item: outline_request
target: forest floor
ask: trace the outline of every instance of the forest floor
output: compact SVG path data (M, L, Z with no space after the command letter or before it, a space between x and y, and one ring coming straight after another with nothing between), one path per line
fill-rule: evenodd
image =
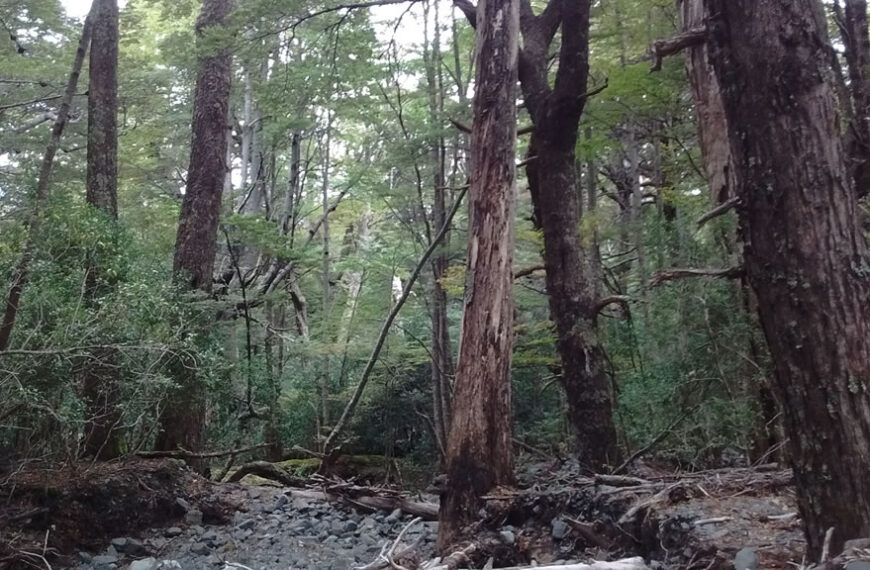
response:
M370 564L390 549L394 562L411 569L434 557L437 524L423 507L421 520L399 509L373 510L362 494L380 492L378 488L314 478L307 489L290 490L258 478L257 483L212 483L189 472L176 460L136 460L53 470L35 465L0 477L5 510L0 511L0 568L76 568L80 570L181 568L185 570L302 569L344 570ZM751 547L758 553L761 568L793 568L801 559L804 545L789 472L772 466L678 474L639 472L630 477L578 475L577 465L562 463L526 463L519 472L519 491L506 490L493 496L477 531L480 546L475 560L465 565L479 568L491 556L497 566L614 559L642 555L652 569L731 569L738 550ZM405 498L412 509L435 504L436 495L417 493ZM385 496L395 501L400 495L380 489Z

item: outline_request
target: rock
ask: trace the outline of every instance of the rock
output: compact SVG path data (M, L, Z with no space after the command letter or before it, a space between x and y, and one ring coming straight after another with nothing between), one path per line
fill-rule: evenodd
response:
M556 540L562 540L568 535L570 528L565 522L560 519L553 519L551 522L552 531L551 533L552 537Z
M289 498L283 494L278 496L275 502L274 508L279 509L283 508L289 504Z
M94 556L92 560L93 565L98 568L103 567L107 567L114 564L118 562L118 557L113 555L106 554L104 555Z
M743 548L735 554L734 565L735 570L758 570L760 566L760 561L755 549L749 548Z
M203 521L203 515L201 511L195 508L192 508L185 514L184 519L187 524L194 525L201 525Z
M237 525L237 528L243 530L247 530L251 529L255 526L256 522L254 519L246 519Z
M205 556L211 553L210 547L206 544L202 542L195 542L190 548L190 552L198 555Z
M355 521L351 520L344 523L344 532L348 533L356 531L358 527L358 525Z
M401 509L395 509L391 514L384 519L385 523L391 524L395 523L399 521L402 515Z
M141 541L131 538L116 538L111 541L112 546L117 552L130 555L138 555L144 553L146 549L144 545Z
M152 557L134 561L128 566L128 570L155 570L158 566L158 561Z
M504 544L509 545L513 545L516 540L516 536L514 532L510 530L502 530L499 534L501 540Z
M78 552L78 557L80 561L86 564L88 564L92 562L93 556L86 552L82 551Z
M182 568L181 564L175 560L163 560L158 564L157 570L181 570Z
M168 527L164 532L164 536L172 538L172 537L176 537L182 534L183 530L179 527Z
M870 570L870 562L858 560L854 560L845 565L845 570Z
M248 490L249 497L252 499L259 499L262 495L262 490L258 488L254 487L249 487Z
M189 502L184 499L185 498L178 497L175 502L185 513L191 510L191 506Z

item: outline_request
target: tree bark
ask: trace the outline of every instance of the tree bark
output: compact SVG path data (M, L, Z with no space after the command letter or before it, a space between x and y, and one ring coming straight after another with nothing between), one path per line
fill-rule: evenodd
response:
M441 247L432 259L431 320L432 331L431 344L431 373L433 393L433 422L435 429L436 447L444 454L450 426L451 382L454 372L447 311L448 305L446 292L439 282L449 267L448 250L449 234L444 237ZM434 36L429 50L428 17L428 4L426 10L426 24L424 28L424 61L426 70L430 125L434 128L440 123L443 103L442 84L440 70L442 61L438 20L438 2L434 2ZM440 134L430 145L430 162L433 186L432 226L438 228L444 225L447 208L445 183L446 179L445 140Z
M117 120L118 14L117 0L96 0L89 70L87 168L87 202L105 216L112 226L111 242L116 246L115 226L118 218L117 199ZM119 407L120 395L116 349L104 348L91 354L80 371L82 394L86 408L86 420L81 451L86 455L110 460L123 454L122 415ZM106 272L105 263L99 259L101 253L91 251L87 261L85 287L86 304L97 307L100 298L111 290L114 279Z
M21 297L27 282L41 228L41 210L49 196L49 185L55 156L59 147L60 140L68 120L71 102L76 90L82 66L91 39L93 24L93 15L89 14L85 21L63 97L54 122L50 139L44 154L29 218L28 233L24 248L17 264L6 299L2 322L0 326L0 353L8 349L18 313ZM93 5L90 12L95 12Z
M477 10L477 51L472 148L466 287L452 421L447 449L447 487L442 494L438 546L443 552L462 537L463 529L477 518L484 501L482 497L496 487L514 483L512 437L510 365L513 336L512 264L514 228L516 125L515 87L517 75L519 0L480 0Z
M173 266L176 282L185 289L210 293L216 249L218 224L226 166L225 162L227 129L225 123L228 110L232 69L232 55L228 48L222 47L217 52L201 56L194 97L191 154L185 193L180 214ZM173 367L178 388L172 392L161 414L160 421L161 430L156 442L157 449L170 450L181 447L194 452L201 448L205 415L205 387L196 374L196 364L190 357L180 357ZM201 12L196 23L197 38L202 39L212 29L223 26L234 5L233 0L203 0Z
M520 64L520 78L526 104L534 124L529 150L534 159L526 167L538 225L543 229L546 281L551 317L555 324L562 369L560 379L567 396L568 417L576 436L574 448L584 463L592 469L599 469L617 459L617 438L612 412L612 388L605 357L597 332L597 303L593 262L581 243L578 196L575 163L579 121L585 104L587 86L590 1L584 0L570 2L553 0L539 16L534 16L528 4L524 3L522 23L524 46ZM559 25L563 31L558 70L554 86L550 88L547 76L548 48Z
M845 540L870 535L870 472L865 458L870 457L870 404L866 383L870 373L870 273L867 248L860 230L850 171L839 131L835 97L827 77L828 48L824 18L820 4L812 0L707 0L711 60L721 89L727 118L730 147L736 169L738 205L747 277L758 297L760 318L775 367L775 387L784 409L801 515L806 525L810 559L818 558L827 528L835 527L832 551L837 552Z

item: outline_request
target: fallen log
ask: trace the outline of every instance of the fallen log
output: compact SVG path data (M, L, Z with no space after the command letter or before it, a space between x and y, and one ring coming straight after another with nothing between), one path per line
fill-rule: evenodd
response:
M318 500L344 503L368 512L374 512L380 510L393 510L398 509L403 512L430 521L438 520L439 505L435 503L413 501L401 495L362 495L352 496L338 492L307 489L290 489L285 492L288 496L312 500Z
M228 478L226 482L238 482L247 475L253 475L281 483L282 485L294 487L300 486L305 483L305 479L294 476L272 463L264 461L255 461L243 465Z

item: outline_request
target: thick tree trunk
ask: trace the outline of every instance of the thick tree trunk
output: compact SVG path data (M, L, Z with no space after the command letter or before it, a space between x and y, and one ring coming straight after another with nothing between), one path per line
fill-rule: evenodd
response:
M585 104L588 68L589 1L580 0L551 5L539 16L532 15L530 7L523 12L524 51L520 65L521 84L534 125L529 152L534 157L527 169L529 184L538 222L543 231L547 287L551 317L555 324L562 367L560 379L567 396L568 415L576 436L575 450L586 465L593 469L599 469L617 459L617 439L612 413L612 389L605 358L597 333L597 302L593 261L583 247L581 240L575 160L579 121ZM559 10L563 37L559 67L554 87L550 89L547 78L547 48L557 27L552 21L556 17L552 10Z
M689 75L698 123L700 146L709 187L714 205L722 204L733 196L735 183L733 166L727 137L723 134L727 131L727 122L718 80L709 59L708 46L702 43L687 49L686 66ZM680 10L682 33L705 26L704 0L680 0Z
M102 213L114 224L117 220L117 115L118 9L117 0L97 0L89 66L87 170L87 202ZM80 370L82 394L87 409L82 452L86 455L108 460L123 454L123 439L121 430L122 416L119 406L120 394L116 350L105 348L90 354ZM113 279L107 274L98 251L96 260L90 254L86 269L85 292L87 304L94 306L110 290Z
M810 559L817 559L827 528L834 527L833 553L848 539L870 535L870 404L866 383L870 373L870 277L867 250L859 225L852 181L838 127L835 98L826 73L828 52L824 18L820 4L813 0L707 0L710 52L725 104L731 152L735 165L746 274L758 297L760 318L775 367L776 388L783 406L798 490L800 511L806 526Z
M186 289L210 292L216 249L218 223L226 165L225 161L227 128L225 123L228 110L232 69L232 54L224 47L216 53L205 55L200 58L194 98L192 129L193 134L186 190L180 214L173 268L177 282ZM190 451L197 451L201 447L205 415L205 387L196 374L196 365L191 357L180 356L173 367L178 387L171 395L161 414L160 421L161 430L156 443L157 450L170 450L182 447ZM196 25L197 34L200 38L212 28L223 25L234 5L233 0L204 0Z
M447 448L447 487L442 495L438 544L442 551L461 539L464 527L477 519L485 495L496 487L514 482L512 438L510 369L513 334L512 266L514 227L516 126L515 88L517 75L519 0L479 0L477 11L477 34L476 89L472 138L472 170L470 192L466 287L452 423Z

